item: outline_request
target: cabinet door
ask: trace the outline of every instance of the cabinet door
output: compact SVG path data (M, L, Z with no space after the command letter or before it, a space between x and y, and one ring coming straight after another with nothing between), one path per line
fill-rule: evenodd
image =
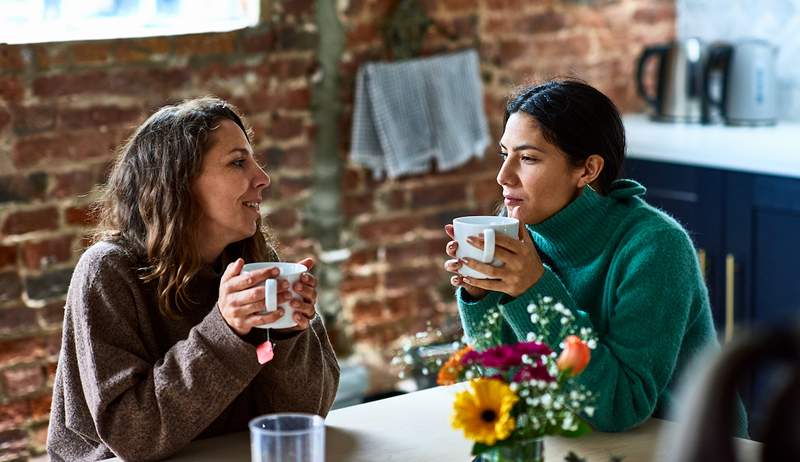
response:
M712 311L718 332L724 332L723 277L724 262L723 247L724 240L723 215L723 172L713 169L628 158L625 162L624 176L638 181L647 188L646 201L652 205L667 212L687 229L697 249L708 287Z
M727 283L732 289L732 308L737 326L774 326L797 322L800 312L800 271L796 268L800 257L800 180L796 179L738 173L731 173L726 176L726 190L728 194L726 204L727 243L726 247L733 275ZM745 396L755 429L759 426L766 404L767 390L770 383L780 379L782 371L763 368L749 383L750 390Z

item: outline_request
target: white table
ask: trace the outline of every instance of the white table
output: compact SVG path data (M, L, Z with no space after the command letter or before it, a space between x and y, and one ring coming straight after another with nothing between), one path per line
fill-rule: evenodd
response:
M454 395L457 390L453 387L438 387L369 403L336 410L330 413L326 420L326 462L444 462L448 461L469 462L471 443L450 427L449 420ZM563 458L570 450L592 462L607 462L610 455L624 456L624 462L655 461L662 459L658 442L661 432L676 424L658 419L652 419L633 431L621 433L593 433L576 439L551 437L545 439L546 462L563 462ZM249 462L249 434L237 433L215 438L195 441L177 455L166 460L174 462ZM743 460L755 461L760 444L746 440L738 440L744 456Z

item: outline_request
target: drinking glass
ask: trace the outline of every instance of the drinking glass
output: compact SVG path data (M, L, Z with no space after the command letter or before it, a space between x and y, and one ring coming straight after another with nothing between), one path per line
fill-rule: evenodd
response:
M261 416L250 421L251 457L251 462L324 462L325 452L325 434L324 419L318 415L298 413L280 413Z

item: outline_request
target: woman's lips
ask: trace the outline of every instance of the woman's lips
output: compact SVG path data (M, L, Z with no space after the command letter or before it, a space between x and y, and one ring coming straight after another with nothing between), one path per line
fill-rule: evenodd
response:
M523 201L522 199L511 196L504 196L504 202L507 207L513 207L522 205Z

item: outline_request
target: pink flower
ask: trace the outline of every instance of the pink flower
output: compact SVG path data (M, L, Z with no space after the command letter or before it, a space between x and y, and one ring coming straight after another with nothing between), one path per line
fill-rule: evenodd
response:
M543 355L548 355L553 352L547 345L539 342L521 342L513 345L514 350L520 353L520 355L527 355L533 358L537 358Z
M520 382L532 380L542 380L547 382L551 382L555 380L548 372L546 367L540 365L532 366L527 364L522 366L512 379L513 382Z
M468 365L478 361L481 355L480 353L474 350L470 350L462 356L461 361L460 361L462 365Z
M501 345L488 349L481 354L479 362L482 366L498 369L506 369L510 367L519 365L521 362L522 353L517 352L512 346L504 345Z

